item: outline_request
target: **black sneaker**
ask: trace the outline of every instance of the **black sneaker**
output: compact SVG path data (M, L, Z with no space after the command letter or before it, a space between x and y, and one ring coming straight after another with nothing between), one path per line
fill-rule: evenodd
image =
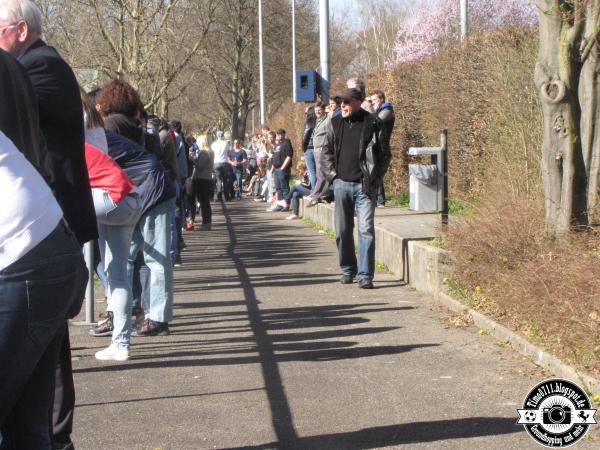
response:
M144 315L144 310L139 306L132 308L132 316L133 316L137 319L138 319Z
M182 259L180 255L181 254L177 254L175 260L174 267L178 267L182 266Z
M107 318L99 323L94 327L89 330L89 335L96 337L107 336L111 336L114 328L113 323L113 314L111 311L107 311Z
M134 336L144 337L151 336L165 336L170 334L170 331L168 327L168 323L164 322L156 322L146 317L140 328L131 333Z
M340 283L343 284L352 284L353 282L353 276L349 274L343 274L340 278Z
M371 280L367 278L363 278L363 279L358 280L358 287L362 289L373 289L374 286L373 285L372 280Z

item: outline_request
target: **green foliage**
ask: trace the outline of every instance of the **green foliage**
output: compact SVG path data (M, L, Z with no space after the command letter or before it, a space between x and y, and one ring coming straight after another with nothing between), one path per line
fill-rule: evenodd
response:
M452 199L449 199L448 204L448 214L456 216L469 216L474 214L475 210L472 204Z
M409 195L405 193L397 193L399 194L394 194L386 197L386 205L391 206L395 206L408 207L409 205Z
M444 282L448 289L454 296L468 307L471 308L475 308L478 302L478 297L476 292L473 292L467 288L461 286L456 280L447 277L444 278Z
M379 270L383 271L388 274L393 274L393 273L387 265L383 263L377 262L376 263L376 269Z
M543 334L542 326L535 320L531 319L526 322L524 330L528 337L534 341L540 341Z
M507 348L510 347L510 341L505 339L499 342L498 345L503 348Z
M319 231L321 231L327 236L332 239L335 239L335 232L326 227L324 227L311 219L305 217L301 220L308 224Z
M435 247L442 248L444 248L446 244L443 238L441 237L436 237L436 238L430 241L429 244Z

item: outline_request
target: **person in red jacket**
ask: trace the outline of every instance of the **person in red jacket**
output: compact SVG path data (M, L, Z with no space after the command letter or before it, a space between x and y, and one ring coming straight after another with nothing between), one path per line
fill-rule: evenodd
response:
M98 241L102 260L103 261L109 287L108 312L112 312L113 320L112 342L109 348L96 352L95 357L100 360L117 360L121 361L129 359L129 349L131 332L132 298L132 288L127 271L130 245L134 229L142 213L142 201L132 182L118 164L98 148L86 143L85 148L86 161L98 224L99 237Z

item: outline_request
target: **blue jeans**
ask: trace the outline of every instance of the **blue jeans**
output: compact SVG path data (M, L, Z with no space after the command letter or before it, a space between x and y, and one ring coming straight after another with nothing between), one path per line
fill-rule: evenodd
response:
M173 301L173 268L169 253L171 241L170 226L174 208L174 199L170 199L151 208L143 214L134 230L131 245L129 256L128 272L129 280L133 280L133 273L134 263L139 251L143 251L144 260L150 271L150 296L142 295L142 306L147 317L156 322L168 322L172 319Z
M299 199L310 194L310 189L301 184L295 184L292 188L286 200L291 206L292 212L297 215L299 215Z
M179 210L176 204L176 201L173 202L173 212L171 216L170 231L170 254L171 262L174 266L176 260L179 253L179 235L181 232L181 228L182 222L178 223L177 217L179 213ZM177 199L179 196L181 191L181 187L177 181L173 181Z
M51 234L19 260L0 272L0 406L0 428L3 440L2 448L35 449L51 449L49 418L54 390L55 371L61 342L67 329L66 321L79 306L84 295L87 282L87 271L79 244L74 235L62 221Z
M316 163L313 148L307 148L304 154L304 159L309 178L310 186L311 189L314 189L317 183Z
M237 189L236 196L237 200L242 198L242 193L243 189L242 184L243 172L240 170L234 169L233 172L234 173L237 184Z
M375 228L374 221L375 201L364 194L362 188L362 182L347 182L336 178L333 183L335 202L335 222L336 242L338 249L340 266L342 273L357 277L357 279L364 279L373 280L375 266ZM358 265L354 249L354 215L356 209L358 228Z
M276 190L278 194L278 200L284 200L288 197L289 193L289 185L290 173L288 170L284 170L276 168L274 171L275 182Z
M92 193L98 226L100 251L108 282L108 310L113 312L113 327L112 342L123 348L129 347L131 327L132 293L132 283L128 276L127 270L129 253L133 231L141 214L142 203L138 194L130 194L116 205L106 191L93 188Z

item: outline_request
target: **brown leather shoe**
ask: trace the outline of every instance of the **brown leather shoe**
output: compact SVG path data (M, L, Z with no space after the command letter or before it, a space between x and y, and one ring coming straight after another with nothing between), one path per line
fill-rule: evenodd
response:
M94 327L89 330L89 335L96 337L107 336L111 336L114 328L113 323L113 314L111 311L107 311L107 318L99 323Z
M168 323L156 322L148 318L146 318L139 329L133 331L132 334L134 336L144 337L151 336L165 336L170 334L170 331L168 327Z

